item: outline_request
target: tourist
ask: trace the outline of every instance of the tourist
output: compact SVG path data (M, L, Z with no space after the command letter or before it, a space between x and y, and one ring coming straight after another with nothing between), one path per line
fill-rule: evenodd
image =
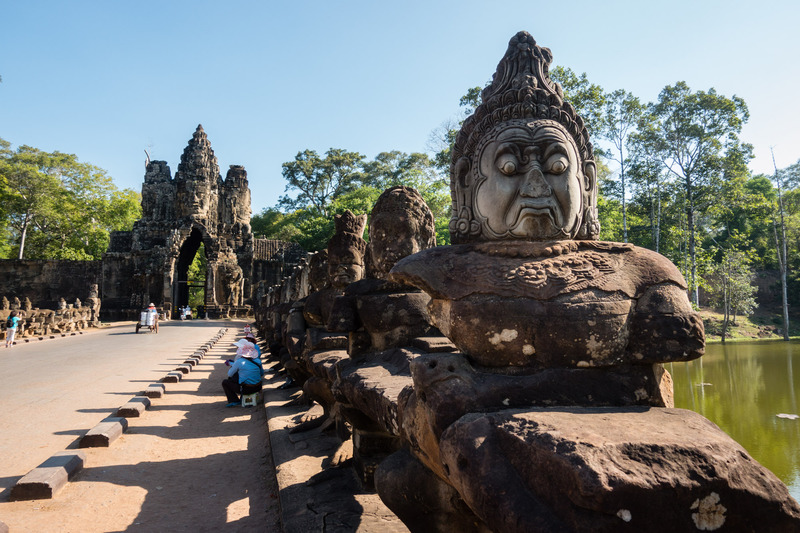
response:
M6 326L6 342L5 347L8 348L13 346L16 333L18 325L20 321L18 314L16 310L12 311L7 319Z
M248 332L245 336L245 340L252 344L253 344L254 347L258 354L258 358L260 359L262 355L262 353L261 348L260 348L254 335Z
M152 330L156 333L158 333L158 312L153 302L151 302L148 307L147 311L149 315L148 318L148 326L151 326Z
M262 388L262 380L264 373L262 362L255 344L242 340L236 343L239 348L236 361L227 360L225 364L229 366L228 377L221 382L228 401L226 408L241 405L241 399L239 395L245 395L259 392Z

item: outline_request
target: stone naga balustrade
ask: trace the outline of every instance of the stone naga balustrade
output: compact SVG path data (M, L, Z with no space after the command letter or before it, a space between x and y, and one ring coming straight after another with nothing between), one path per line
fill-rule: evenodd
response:
M58 309L42 309L33 307L29 299L25 298L24 304L8 304L7 299L3 298L5 305L0 310L0 315L3 319L0 330L4 339L6 335L5 320L12 311L16 310L20 319L15 339L20 339L69 333L100 325L99 314L100 300L90 298L85 306L78 300L73 304L62 303Z

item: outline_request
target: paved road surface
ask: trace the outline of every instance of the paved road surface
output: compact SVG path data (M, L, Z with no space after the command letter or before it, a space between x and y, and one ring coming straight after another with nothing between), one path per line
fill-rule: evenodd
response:
M201 344L212 337L222 326L241 328L239 322L198 320L185 322L175 321L162 323L158 335L144 331L135 335L133 322L122 323L70 337L19 344L10 349L0 348L0 501L6 501L11 488L17 480L56 452L69 448L86 432L151 383L156 382L179 364Z

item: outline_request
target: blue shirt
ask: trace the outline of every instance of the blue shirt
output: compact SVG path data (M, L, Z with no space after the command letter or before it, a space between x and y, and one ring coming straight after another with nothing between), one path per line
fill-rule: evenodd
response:
M261 383L264 372L260 359L252 359L245 357L241 357L232 364L228 372L228 377L232 377L238 372L240 384L244 384L255 385Z
M16 329L20 320L20 318L16 316L14 317L9 317L12 321L13 325L9 328L6 329Z

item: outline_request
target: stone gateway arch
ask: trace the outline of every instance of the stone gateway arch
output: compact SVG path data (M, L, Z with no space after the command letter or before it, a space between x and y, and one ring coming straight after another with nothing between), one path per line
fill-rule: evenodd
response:
M132 231L112 232L109 248L102 261L102 289L105 310L121 319L151 302L167 310L174 310L189 303L188 269L202 244L206 257L206 266L203 303L208 316L246 316L260 289L274 284L305 257L305 253L297 244L254 238L250 226L251 200L246 171L243 166L231 165L223 179L213 150L204 129L199 125L184 150L174 178L166 161L148 161L142 188L142 218L135 222Z

